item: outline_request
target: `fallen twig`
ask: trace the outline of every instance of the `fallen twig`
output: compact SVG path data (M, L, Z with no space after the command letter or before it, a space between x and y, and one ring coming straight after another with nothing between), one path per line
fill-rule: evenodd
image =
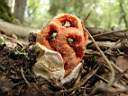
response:
M108 32L101 33L99 34L93 35L94 39L96 37L99 37L105 35L109 35L114 33L127 32L128 30L128 29L123 29L125 30L120 30Z
M30 84L26 78L23 71L23 68L21 68L21 74L25 82L29 87L30 85Z
M113 83L115 79L115 72L111 63L108 59L103 52L99 47L94 39L90 33L84 28L84 30L86 33L87 31L89 35L92 40L92 41L97 49L100 53L101 55L104 59L108 65L110 69L112 74L111 75L108 85L108 87L112 86Z

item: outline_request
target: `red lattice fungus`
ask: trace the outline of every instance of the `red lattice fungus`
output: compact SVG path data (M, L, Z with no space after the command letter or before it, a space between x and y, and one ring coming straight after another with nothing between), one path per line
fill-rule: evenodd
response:
M81 23L81 20L75 16L68 14L62 14L64 15L57 16L51 20L51 21L42 31L37 33L37 42L41 43L43 45L52 50L54 50L60 53L61 54L64 61L65 76L67 76L74 68L77 64L79 64L82 59L84 55L85 45L86 47L88 36L87 32L84 32L83 27Z

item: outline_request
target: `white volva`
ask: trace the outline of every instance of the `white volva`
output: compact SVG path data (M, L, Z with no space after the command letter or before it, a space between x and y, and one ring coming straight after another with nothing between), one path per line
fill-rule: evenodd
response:
M74 69L69 75L64 78L64 75L65 73L63 59L62 60L61 54L55 51L50 50L48 49L44 46L38 43L36 43L36 50L39 51L39 54L37 58L37 61L33 67L33 69L34 73L38 76L40 76L46 79L51 79L60 80L62 84L63 83L64 83L68 82L73 79L77 77L82 64L81 63L77 65Z
M48 49L44 46L39 44L39 43L36 44L36 48L39 52L39 54L37 60L37 61L34 66L33 69L33 70L35 73L35 74L43 77L47 79L62 79L64 76L64 67L63 60L60 54L59 53Z

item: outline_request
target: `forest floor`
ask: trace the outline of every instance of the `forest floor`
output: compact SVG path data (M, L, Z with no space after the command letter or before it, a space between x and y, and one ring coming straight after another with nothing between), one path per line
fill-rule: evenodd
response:
M122 31L117 32L122 34L118 34L114 32L92 34L90 29L90 41L87 47L87 49L85 55L83 59L83 66L77 79L67 83L63 85L56 81L48 80L43 79L45 78L38 77L33 73L32 68L32 67L36 61L37 55L36 51L33 49L29 49L29 44L24 44L23 41L16 39L15 36L9 36L5 34L2 32L0 32L0 96L128 96L128 41L127 34L125 34L121 32ZM100 36L101 38L98 37ZM112 36L114 37L109 37Z

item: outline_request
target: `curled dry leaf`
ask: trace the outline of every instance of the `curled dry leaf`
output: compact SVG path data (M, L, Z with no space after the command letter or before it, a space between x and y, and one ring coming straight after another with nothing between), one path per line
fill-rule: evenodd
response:
M69 81L69 79L74 78L76 78L79 72L81 64L80 63L84 55L85 51L85 47L87 43L88 37L88 36L87 32L84 32L82 24L80 19L73 15L68 14L64 14L62 15L56 16L56 17L52 19L50 23L40 32L37 32L37 37L36 42L38 42L37 46L41 49L43 53L41 55L38 59L37 62L34 67L34 71L36 70L35 74L36 73L39 72L39 68L41 70L47 70L47 77L51 78L55 77L57 79L66 80L61 82ZM40 76L44 75L44 73L40 73ZM45 48L42 48L42 46L45 46ZM43 68L45 69L41 69L41 65ZM60 73L55 73L58 72ZM57 71L58 70L60 71ZM58 75L55 75L56 74Z

